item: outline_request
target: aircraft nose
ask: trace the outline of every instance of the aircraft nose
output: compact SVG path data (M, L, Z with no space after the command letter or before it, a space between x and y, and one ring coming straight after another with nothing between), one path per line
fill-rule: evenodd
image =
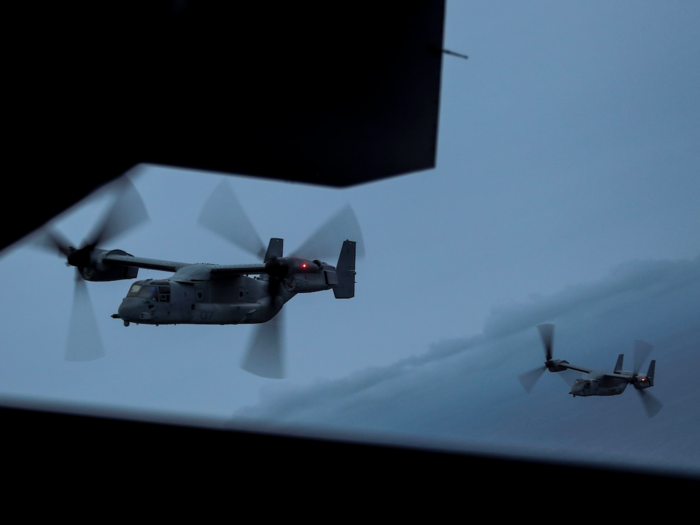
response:
M136 320L140 318L140 314L144 306L139 298L133 298L127 297L122 300L120 307L119 305L118 313L119 317L123 319L128 321L132 321Z

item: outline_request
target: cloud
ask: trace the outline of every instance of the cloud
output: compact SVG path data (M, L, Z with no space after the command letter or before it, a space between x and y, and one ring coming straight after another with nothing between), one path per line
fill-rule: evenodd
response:
M327 430L379 436L386 435L446 443L469 450L525 451L530 455L556 454L573 460L602 460L648 467L686 469L700 474L700 444L694 437L700 429L700 396L696 392L694 373L700 363L700 257L691 260L630 262L613 269L607 277L597 282L573 286L551 296L531 298L526 302L495 308L485 322L483 333L474 337L436 342L423 354L403 359L389 366L366 368L339 379L317 381L309 385L274 384L262 391L259 404L237 410L231 422L255 421L279 429L301 428L310 434ZM524 394L516 375L541 363L542 355L535 326L543 322L556 323L555 356L590 367L611 368L618 353L631 353L633 339L644 339L656 346L657 383L653 391L665 403L662 412L648 421L633 389L613 398L571 398L565 384L546 373L531 395Z
M627 263L614 268L606 278L596 283L575 285L548 298L537 298L528 303L503 307L494 309L484 328L484 334L496 336L515 333L529 329L543 322L574 314L579 311L583 312L615 303L627 304L669 293L678 288L700 280L700 258L688 261L640 261Z

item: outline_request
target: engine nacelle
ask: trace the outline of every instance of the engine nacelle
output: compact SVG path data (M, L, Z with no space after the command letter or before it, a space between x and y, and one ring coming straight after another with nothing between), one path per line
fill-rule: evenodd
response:
M102 282L132 279L137 278L139 268L104 264L104 258L108 255L119 255L132 257L134 256L122 250L113 250L109 251L103 250L94 250L90 257L90 266L80 267L79 271L84 280L95 282Z
M636 379L633 383L634 387L639 390L652 387L653 385L653 379L646 376L640 375Z
M550 360L545 363L547 369L551 372L560 372L564 371L568 369L568 367L562 365L568 364L568 361L564 360Z
M291 257L273 257L265 263L265 269L267 274L280 280L293 275L300 274L316 273L320 272L323 267L323 262L316 260L313 261Z
M655 366L656 360L651 360L650 364L646 375L638 374L640 375L635 376L635 380L633 382L635 388L640 390L654 386Z
M290 268L289 276L284 282L290 281L294 283L294 291L297 293L308 293L331 289L338 285L338 279L335 267L317 260L311 262L304 260L296 259L294 267Z

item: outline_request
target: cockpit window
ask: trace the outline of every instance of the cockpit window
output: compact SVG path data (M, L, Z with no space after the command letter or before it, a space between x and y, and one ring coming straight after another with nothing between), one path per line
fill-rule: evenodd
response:
M133 297L137 296L139 292L142 287L142 285L138 284L133 284L130 289L127 295L127 297Z
M156 286L143 286L139 292L138 297L142 298L146 298L154 301L158 301L158 291Z

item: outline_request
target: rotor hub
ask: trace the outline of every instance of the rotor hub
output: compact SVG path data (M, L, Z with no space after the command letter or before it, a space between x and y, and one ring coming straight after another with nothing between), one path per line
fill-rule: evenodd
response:
M276 257L269 260L265 265L265 270L267 274L277 279L282 280L288 276L289 272L289 265L285 259Z
M67 257L67 261L69 265L81 268L90 266L91 258L91 253L95 246L94 244L85 246L79 249L75 249L73 246L69 248L70 252Z

